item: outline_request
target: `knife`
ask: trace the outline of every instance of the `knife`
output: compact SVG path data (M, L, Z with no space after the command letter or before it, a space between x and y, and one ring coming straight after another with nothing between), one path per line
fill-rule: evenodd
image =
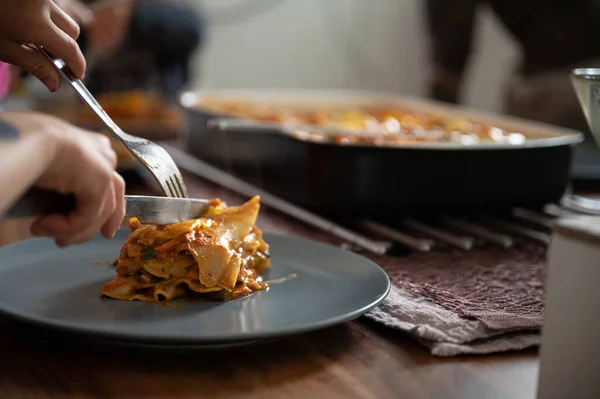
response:
M210 204L209 200L201 199L178 198L149 196L125 195L126 210L125 217L138 217L143 224L172 224L202 216ZM76 198L72 195L66 195L43 189L32 188L23 195L2 217L7 218L23 218L48 215L57 213L64 214L74 210L76 206Z

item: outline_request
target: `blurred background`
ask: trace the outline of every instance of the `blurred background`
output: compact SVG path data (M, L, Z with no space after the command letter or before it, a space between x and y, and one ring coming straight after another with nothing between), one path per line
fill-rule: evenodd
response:
M426 96L432 67L429 54L429 39L425 23L424 2L420 0L302 0L184 0L171 3L183 3L196 11L202 22L202 43L191 55L190 78L186 86L191 89L264 88L323 88L381 90L412 96ZM490 11L483 5L477 12L477 28L470 61L465 75L461 99L462 104L490 111L501 111L502 88L510 75L518 56L516 45ZM101 0L89 3L107 4L116 3ZM36 91L39 85L35 82L29 82Z
M427 82L431 72L429 53L429 40L425 23L424 4L422 0L198 0L186 1L206 15L209 27L205 49L196 55L194 62L195 75L191 84L195 88L337 88L381 90L423 97L428 93ZM462 103L490 111L501 111L502 87L510 75L518 55L516 45L486 6L479 8L477 19L477 31L470 63L465 79Z

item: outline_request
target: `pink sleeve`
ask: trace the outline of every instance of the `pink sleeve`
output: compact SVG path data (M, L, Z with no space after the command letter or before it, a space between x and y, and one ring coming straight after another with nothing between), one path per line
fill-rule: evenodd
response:
M7 64L0 62L0 100L4 98L8 93L10 88L10 81L11 75L10 70L10 66Z

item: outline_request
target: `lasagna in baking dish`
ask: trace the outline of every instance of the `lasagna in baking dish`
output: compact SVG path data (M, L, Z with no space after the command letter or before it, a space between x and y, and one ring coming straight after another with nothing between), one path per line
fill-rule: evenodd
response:
M137 300L149 302L160 302L182 297L203 296L225 300L240 297L268 287L261 279L261 273L270 266L268 247L255 223L259 212L260 202L257 196L239 207L229 207L222 201L215 199L202 217L170 225L154 225L142 224L135 217L130 220L131 235L122 247L116 268L116 277L105 285L99 295L121 300Z
M521 144L526 141L525 135L517 132L510 132L499 127L470 121L465 118L448 114L403 109L393 105L386 105L344 108L316 106L293 107L280 104L205 98L198 104L206 109L231 117L279 124L283 126L307 125L332 129L340 129L339 134L327 135L300 132L297 138L315 141L332 141L339 144L406 145L417 143L458 143L468 145L480 143L498 143Z

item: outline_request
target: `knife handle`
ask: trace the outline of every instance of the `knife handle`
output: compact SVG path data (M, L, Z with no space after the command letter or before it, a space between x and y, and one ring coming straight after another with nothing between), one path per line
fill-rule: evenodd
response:
M36 216L43 216L51 214L65 214L74 210L76 206L76 198L71 194L62 194L48 190L36 188L31 188L10 208L4 213L3 217L8 218L22 218Z

